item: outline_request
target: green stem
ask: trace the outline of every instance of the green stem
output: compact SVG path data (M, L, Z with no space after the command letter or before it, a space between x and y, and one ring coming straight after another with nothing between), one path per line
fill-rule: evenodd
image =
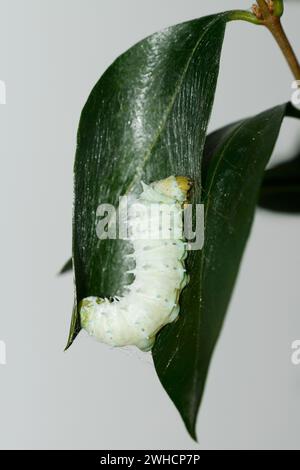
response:
M227 20L229 21L233 21L240 20L249 22L254 24L259 25L261 24L260 20L252 13L244 10L232 10L227 13Z

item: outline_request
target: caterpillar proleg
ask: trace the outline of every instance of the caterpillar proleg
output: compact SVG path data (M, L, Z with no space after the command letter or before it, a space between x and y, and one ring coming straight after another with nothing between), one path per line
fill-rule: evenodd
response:
M82 300L79 307L80 311L81 325L91 336L104 343L118 347L133 345L144 351L150 350L154 343L156 334L165 325L172 322L179 316L179 296L188 281L184 263L187 253L187 246L183 230L183 210L191 184L188 178L171 176L165 179L155 182L149 185L142 183L143 189L142 194L130 201L139 203L146 209L140 216L129 212L128 221L129 227L133 228L137 225L149 226L148 238L129 238L133 248L132 256L135 262L134 277L132 284L128 285L123 297L111 299L95 297L89 297ZM168 238L156 239L153 233L157 215L163 208L163 214L169 216L170 226L166 228L172 235ZM153 207L159 210L153 212Z

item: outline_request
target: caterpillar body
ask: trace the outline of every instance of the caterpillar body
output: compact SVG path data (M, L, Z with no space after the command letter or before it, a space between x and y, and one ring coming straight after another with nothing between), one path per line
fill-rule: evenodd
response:
M128 224L131 228L137 225L147 225L150 231L148 237L139 239L128 237L133 247L133 258L135 263L133 283L126 287L126 293L111 300L106 298L88 297L82 300L79 306L81 325L89 334L98 340L109 345L118 347L134 345L143 351L147 351L151 349L154 343L156 334L163 326L176 320L179 314L179 295L188 282L184 261L187 255L187 245L183 231L183 210L191 184L189 178L171 176L165 179L155 182L149 185L142 183L143 189L142 193L130 203L137 202L147 208L155 206L159 211L147 210L141 215L129 212L128 219ZM154 228L156 215L162 208L164 213L173 224L168 229L172 234L169 239L155 239Z

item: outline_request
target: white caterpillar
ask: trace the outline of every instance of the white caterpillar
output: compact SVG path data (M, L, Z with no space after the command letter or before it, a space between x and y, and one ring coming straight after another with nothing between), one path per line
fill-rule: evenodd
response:
M81 325L87 332L101 342L118 347L134 345L144 351L150 350L154 343L157 332L165 325L172 322L179 316L179 296L188 281L184 266L184 261L187 254L187 247L183 232L183 208L190 185L189 178L172 176L166 179L147 185L143 183L143 191L139 197L133 200L149 210L143 211L142 216L135 213L129 213L129 227L143 226L147 225L151 228L147 239L141 239L129 238L133 246L133 256L136 268L132 271L135 277L133 283L127 286L127 290L122 297L111 300L105 298L89 297L82 300L80 308ZM153 211L153 206L174 222L168 228L172 237L168 239L156 239L155 229L157 220L157 211Z

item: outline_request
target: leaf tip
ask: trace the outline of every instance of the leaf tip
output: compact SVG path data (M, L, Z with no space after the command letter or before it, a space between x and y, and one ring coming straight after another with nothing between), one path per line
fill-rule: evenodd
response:
M184 422L186 429L191 438L197 443L198 443L198 439L197 435L196 426L197 414L195 414L192 418L183 416L181 412L180 413L181 417Z
M187 428L187 430L191 438L198 444L198 439L195 427L194 427L191 429Z
M63 351L63 352L67 352L68 348L69 349L73 342L73 340L71 341L68 339L67 343Z
M57 274L57 276L59 276L65 274L70 271L72 270L72 259L69 259L63 266Z

